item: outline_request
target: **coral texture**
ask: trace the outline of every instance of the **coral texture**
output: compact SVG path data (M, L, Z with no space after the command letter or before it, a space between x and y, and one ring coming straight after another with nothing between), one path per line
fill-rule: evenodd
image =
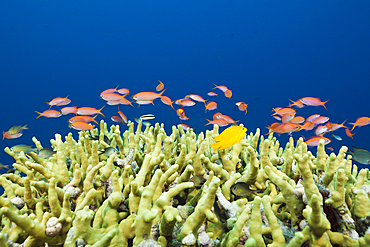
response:
M81 131L76 141L70 132L64 139L57 133L51 143L56 152L51 158L43 159L32 152L27 155L22 152L16 154L6 147L5 152L15 159L15 172L0 175L0 183L5 192L0 198L0 217L1 223L0 246L159 246L267 246L271 247L290 246L370 246L369 173L367 169L358 171L356 166L352 164L351 155L346 155L347 147L342 147L338 154L326 154L323 141L318 145L316 156L309 151L301 138L295 142L292 137L283 149L272 133L265 139L258 130L246 136L238 143L224 150L212 150L211 145L219 132L216 124L213 130L196 135L191 129L185 132L181 126L173 126L170 136L165 132L163 125L147 126L143 132L140 121L135 131L133 122L128 123L128 129L122 133L116 124L108 129L106 123L101 121L99 130L95 129L89 132ZM250 193L243 197L231 193L231 189L238 181L250 186ZM113 147L119 151L108 157L98 151ZM33 141L39 151L44 147L34 136ZM93 140L92 135L99 135L99 140Z

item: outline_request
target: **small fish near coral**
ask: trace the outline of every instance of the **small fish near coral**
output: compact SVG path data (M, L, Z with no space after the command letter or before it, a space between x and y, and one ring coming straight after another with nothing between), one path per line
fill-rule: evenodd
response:
M231 187L231 191L234 195L242 197L245 197L252 194L255 195L257 195L258 190L254 190L250 188L250 184L249 184L242 182L238 182Z
M346 153L352 155L352 160L353 160L361 164L368 165L370 164L370 151L369 151L365 149L360 148L356 148L352 146L353 151L351 150L350 150Z
M242 140L245 135L247 128L246 128L242 126L230 126L221 133L221 134L213 139L217 142L211 145L214 151L215 149L223 150L233 145L238 143Z

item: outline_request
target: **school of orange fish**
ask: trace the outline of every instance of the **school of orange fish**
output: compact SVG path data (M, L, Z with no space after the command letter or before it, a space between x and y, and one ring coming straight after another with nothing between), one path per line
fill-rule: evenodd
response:
M317 146L322 138L327 145L332 140L323 135L341 128L345 128L346 135L353 139L352 129L370 124L370 117L363 116L356 119L355 123L347 123L353 125L351 130L344 125L345 121L340 124L330 122L328 117L317 114L312 115L306 118L296 115L297 111L295 108L301 108L305 106L322 106L327 110L325 105L328 101L322 102L319 98L309 97L304 97L295 101L291 100L288 107L274 107L272 117L279 121L268 125L269 133L274 132L280 134L287 134L291 135L292 132L314 130L315 135L305 139L305 143L309 146ZM153 100L160 99L162 103L171 107L176 113L180 120L180 124L185 130L191 127L183 122L189 119L185 114L185 108L193 106L198 102L203 103L205 107L205 112L217 109L217 103L214 101L206 100L202 96L195 94L191 94L187 95L183 98L172 101L168 96L162 95L166 90L164 87L164 83L158 80L159 84L155 87L157 92L139 92L131 96L132 101L126 98L130 92L128 88L109 88L100 93L100 98L106 101L106 105L128 105L132 106L133 102L139 105L154 104ZM66 106L72 102L68 97L58 97L46 102L50 108L42 112L37 112L39 117L54 118L69 114L74 114L76 115L68 119L69 127L78 130L91 130L96 126L90 122L98 124L95 118L99 115L105 117L102 112L104 106L99 109L91 107L86 107ZM239 122L234 120L229 116L218 112L213 115L213 119L208 121L205 125L216 124L222 127ZM23 135L23 130L27 129L27 125L24 126L18 125L12 127L8 130L3 132L3 139L13 139L18 138ZM126 124L128 120L124 113L118 109L117 116L112 116L111 120L115 122ZM225 86L221 85L215 85L214 89L218 89L228 98L232 98L232 91ZM248 104L240 101L235 103L239 110L247 113ZM217 93L211 91L206 94L211 97L218 96ZM59 110L51 109L54 106L65 106ZM333 134L336 139L340 140L341 138ZM173 103L179 106L176 110Z

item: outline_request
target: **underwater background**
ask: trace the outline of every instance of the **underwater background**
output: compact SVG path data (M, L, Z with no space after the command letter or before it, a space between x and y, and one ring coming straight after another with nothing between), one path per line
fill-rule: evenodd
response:
M212 128L212 124L204 126L214 113L218 111L240 121L252 133L259 127L264 135L269 132L265 127L277 121L271 117L273 107L288 107L289 99L294 100L307 96L319 98L326 102L327 112L322 106L297 109L297 116L307 117L315 113L330 117L330 121L334 123L353 122L359 117L365 116L370 117L370 31L370 2L365 0L351 1L191 1L140 1L99 1L1 0L0 5L0 34L1 130L6 131L12 126L27 124L28 128L20 138L0 141L0 163L11 165L15 161L3 151L5 147L20 144L33 145L31 138L35 135L44 147L50 147L50 141L57 132L64 137L71 131L76 138L78 131L69 128L67 121L72 115L53 118L38 117L37 111L44 111L50 107L45 103L56 97L68 97L72 101L69 106L104 108L102 112L106 117L97 116L97 120L104 119L109 125L113 124L110 117L117 114L117 106L110 106L98 96L103 90L117 86L130 89L130 96L138 92L155 90L159 80L164 83L166 90L164 94L173 100L181 98L188 94L197 94L206 99L216 101L218 109L206 113L203 103L184 108L189 120L182 122L193 127L196 133ZM152 122L164 123L167 133L171 133L171 126L181 123L175 111L157 99L153 105L133 106L121 105L119 109L131 120L149 112L157 116ZM370 125L353 129L354 139L347 137L343 128L335 131L344 140L338 141L329 133L325 135L333 141L328 145L337 153L342 145L370 149ZM229 100L219 89L213 89L214 84L227 86L234 93ZM238 110L236 104L239 100L249 104L247 114ZM314 135L313 131L291 133L296 141L300 136L309 137ZM288 134L276 135L283 147L289 138ZM218 93L218 97L211 97L206 94L210 91ZM311 151L316 155L316 147L309 147ZM368 167L354 162L360 168Z

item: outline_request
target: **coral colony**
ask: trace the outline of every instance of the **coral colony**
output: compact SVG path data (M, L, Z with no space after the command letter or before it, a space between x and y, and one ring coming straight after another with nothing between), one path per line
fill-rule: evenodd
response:
M170 134L164 131L163 125L147 126L143 132L141 119L135 131L134 123L128 121L128 129L122 134L117 124L108 128L106 123L100 121L100 130L80 131L78 140L74 140L71 133L63 139L58 133L51 142L54 152L51 157L40 158L36 153L13 152L8 147L4 151L15 159L13 173L1 174L0 180L5 192L0 198L1 212L0 246L225 246L370 246L370 233L367 228L370 224L369 173L367 169L358 171L344 145L337 154L326 154L323 139L317 147L316 157L309 151L301 138L295 142L292 137L283 148L273 134L261 136L259 130L243 137L240 142L223 150L213 150L211 146L219 132L218 126L198 135L189 128L185 133L181 125L173 126ZM44 147L34 136L33 141L39 151Z

